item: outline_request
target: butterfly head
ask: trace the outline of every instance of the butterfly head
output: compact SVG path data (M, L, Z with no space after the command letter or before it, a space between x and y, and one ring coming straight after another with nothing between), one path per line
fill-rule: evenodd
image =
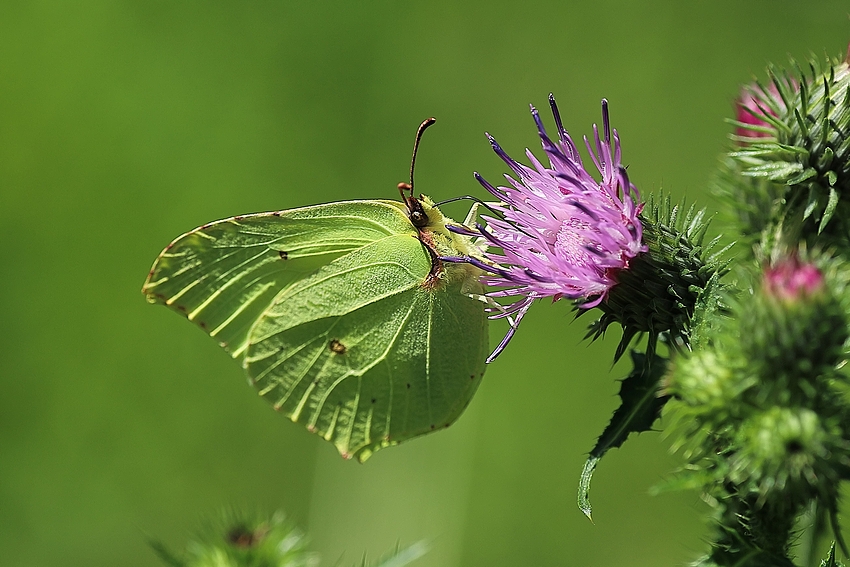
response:
M417 229L421 229L425 227L429 224L430 220L423 206L422 199L414 196L412 185L407 183L400 183L398 186L402 199L406 206L408 213L408 217L410 221Z

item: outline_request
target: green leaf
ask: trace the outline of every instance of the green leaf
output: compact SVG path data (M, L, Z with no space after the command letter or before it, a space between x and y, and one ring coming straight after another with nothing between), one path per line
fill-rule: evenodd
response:
M658 389L660 381L666 371L668 360L655 354L650 358L643 354L632 351L633 370L621 383L619 395L622 401L621 405L614 413L611 420L599 438L584 466L580 481L578 493L578 507L591 520L592 508L589 499L590 482L594 471L599 461L609 449L620 447L631 433L638 433L650 430L652 425L658 417L669 396L661 396Z
M487 320L478 269L465 264L442 263L439 256L470 254L471 240L447 231L442 214L425 198L420 202L429 224L417 229L408 218L405 204L391 201L354 201L237 217L204 225L177 239L160 254L143 289L150 301L167 305L201 327L246 368L250 380L275 409L336 445L342 457L366 460L375 450L451 425L468 404L483 376L488 348Z

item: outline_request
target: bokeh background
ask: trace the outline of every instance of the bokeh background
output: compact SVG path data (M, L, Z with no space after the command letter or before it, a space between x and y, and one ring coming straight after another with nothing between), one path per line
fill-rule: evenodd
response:
M731 127L724 123L739 87L772 60L843 53L850 37L847 2L751 1L471 1L361 2L90 0L76 2L4 0L0 5L0 463L0 566L159 565L146 540L152 537L179 548L207 518L225 508L283 511L309 532L326 565L354 565L365 551L372 558L395 546L428 538L433 550L417 566L654 566L683 564L703 551L705 509L695 493L648 494L678 463L661 435L647 432L606 456L593 480L594 526L575 506L576 484L585 457L616 405L617 380L627 369L610 363L617 332L590 347L582 341L585 323L572 321L567 303L536 305L507 351L490 368L467 413L450 429L379 453L364 465L340 460L334 448L273 412L245 382L241 369L203 333L164 308L147 306L139 290L159 249L180 233L219 217L353 198L393 198L407 171L414 130L425 116L439 119L424 139L418 163L416 188L438 200L469 193L484 196L470 174L476 169L495 182L505 170L482 135L489 130L514 155L539 146L527 104L545 108L548 92L556 93L566 125L574 134L589 133L607 96L632 179L645 194L661 188L713 208L705 190ZM462 218L466 204L447 206L449 213Z

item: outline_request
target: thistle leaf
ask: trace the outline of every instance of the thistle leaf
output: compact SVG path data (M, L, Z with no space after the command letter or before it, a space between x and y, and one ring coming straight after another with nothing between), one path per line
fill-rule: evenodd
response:
M580 510L591 520L592 508L589 499L590 482L598 462L609 449L620 447L630 434L651 430L652 425L658 417L669 396L660 396L658 390L659 383L667 368L667 359L654 354L650 356L632 351L633 369L629 376L622 380L619 395L622 401L621 405L614 413L609 423L593 448L581 474L577 500Z

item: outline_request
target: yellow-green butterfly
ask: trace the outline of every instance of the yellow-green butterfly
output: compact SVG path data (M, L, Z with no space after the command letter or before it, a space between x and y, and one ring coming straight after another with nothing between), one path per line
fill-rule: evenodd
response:
M157 257L142 290L150 302L169 305L209 334L246 369L250 382L282 413L333 443L343 457L365 461L374 451L452 424L468 404L484 373L488 344L487 320L478 269L468 264L443 262L440 257L472 256L478 252L475 240L449 231L445 224L450 223L428 197L413 195L413 167L420 136L433 119L421 124L414 147L410 183L398 185L404 201L368 200L337 202L287 210L238 216L206 224L175 239Z

